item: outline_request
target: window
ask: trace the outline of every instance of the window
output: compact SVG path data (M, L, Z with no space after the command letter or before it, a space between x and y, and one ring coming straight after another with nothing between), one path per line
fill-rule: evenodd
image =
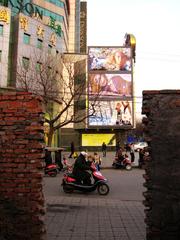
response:
M23 57L22 60L23 68L27 70L29 67L29 60L30 62L29 58Z
M43 45L43 40L39 39L37 39L37 48L42 49Z
M39 72L41 71L42 67L42 63L38 62L36 64L36 71Z
M0 36L4 35L3 34L3 28L4 26L0 24Z
M52 46L50 45L48 45L48 53L51 53L52 49Z
M24 33L23 42L26 44L30 44L30 35L26 33Z

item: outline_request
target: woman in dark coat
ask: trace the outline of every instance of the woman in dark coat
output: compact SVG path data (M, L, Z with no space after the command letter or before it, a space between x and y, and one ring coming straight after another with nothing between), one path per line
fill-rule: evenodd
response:
M71 142L71 147L70 145L71 151L71 152L69 156L69 158L73 158L72 157L75 151L74 142Z
M74 164L73 171L73 175L75 175L75 176L79 182L83 181L83 184L88 185L92 184L91 183L91 174L86 170L90 170L90 168L91 162L87 162L86 159L86 157L89 155L85 152L81 152L79 156L77 158Z

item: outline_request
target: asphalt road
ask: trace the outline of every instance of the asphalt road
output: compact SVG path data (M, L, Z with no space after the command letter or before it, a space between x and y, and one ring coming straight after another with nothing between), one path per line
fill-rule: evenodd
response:
M58 197L59 196L68 196L79 197L83 195L84 198L103 198L134 201L141 201L144 199L142 194L145 190L146 189L142 186L144 181L143 176L144 170L134 168L130 171L123 170L117 169L102 169L101 172L108 180L108 184L110 188L110 193L106 196L100 196L97 192L97 191L89 193L73 192L75 193L70 194L64 193L61 184L62 179L63 175L63 172L58 173L57 177L53 177L45 176L44 179L44 193L45 197L48 196Z

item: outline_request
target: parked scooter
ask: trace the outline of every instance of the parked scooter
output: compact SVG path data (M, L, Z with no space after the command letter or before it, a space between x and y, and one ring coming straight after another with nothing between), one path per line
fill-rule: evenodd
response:
M132 169L132 165L130 160L127 154L126 153L123 157L122 155L122 160L120 161L117 156L115 156L115 160L113 162L112 166L117 169L124 169L128 170L128 171Z
M99 172L101 171L97 171L97 169L94 163L92 161L91 168L91 174L93 181L94 182L90 185L85 185L81 182L78 182L75 176L71 173L66 172L63 177L62 182L63 189L65 193L71 193L75 190L86 192L91 192L97 190L100 195L107 195L109 192L109 187L107 183L107 179Z
M52 177L56 177L58 172L58 166L56 164L52 163L47 165L46 165L44 169L45 174L48 175Z

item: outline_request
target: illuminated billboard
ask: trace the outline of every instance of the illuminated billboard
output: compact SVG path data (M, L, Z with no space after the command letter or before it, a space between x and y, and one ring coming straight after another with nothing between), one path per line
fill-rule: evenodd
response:
M89 47L88 52L88 70L91 71L122 71L131 72L132 70L132 65L131 48L129 47Z
M92 127L105 128L122 128L129 129L133 127L134 123L133 81L133 70L132 51L131 47L119 46L89 46L88 49L88 104L89 108L88 111L89 115L88 120L88 126L94 128Z
M97 105L96 103L95 110L95 114L93 114L93 115L89 117L89 127L93 126L112 127L117 127L122 128L128 126L128 127L132 127L133 123L133 116L132 101L124 100L115 100L113 101L99 101ZM89 114L91 115L91 111L89 108ZM89 104L91 104L91 101L89 101Z
M132 97L132 83L131 74L119 74L115 73L111 74L93 73L92 73L90 74L89 75L89 88L88 86L89 92L89 97L93 97L95 95L99 95L99 97Z
M105 142L107 146L115 146L116 142L115 134L93 134L87 133L89 134L82 134L82 146L102 146L102 143Z

